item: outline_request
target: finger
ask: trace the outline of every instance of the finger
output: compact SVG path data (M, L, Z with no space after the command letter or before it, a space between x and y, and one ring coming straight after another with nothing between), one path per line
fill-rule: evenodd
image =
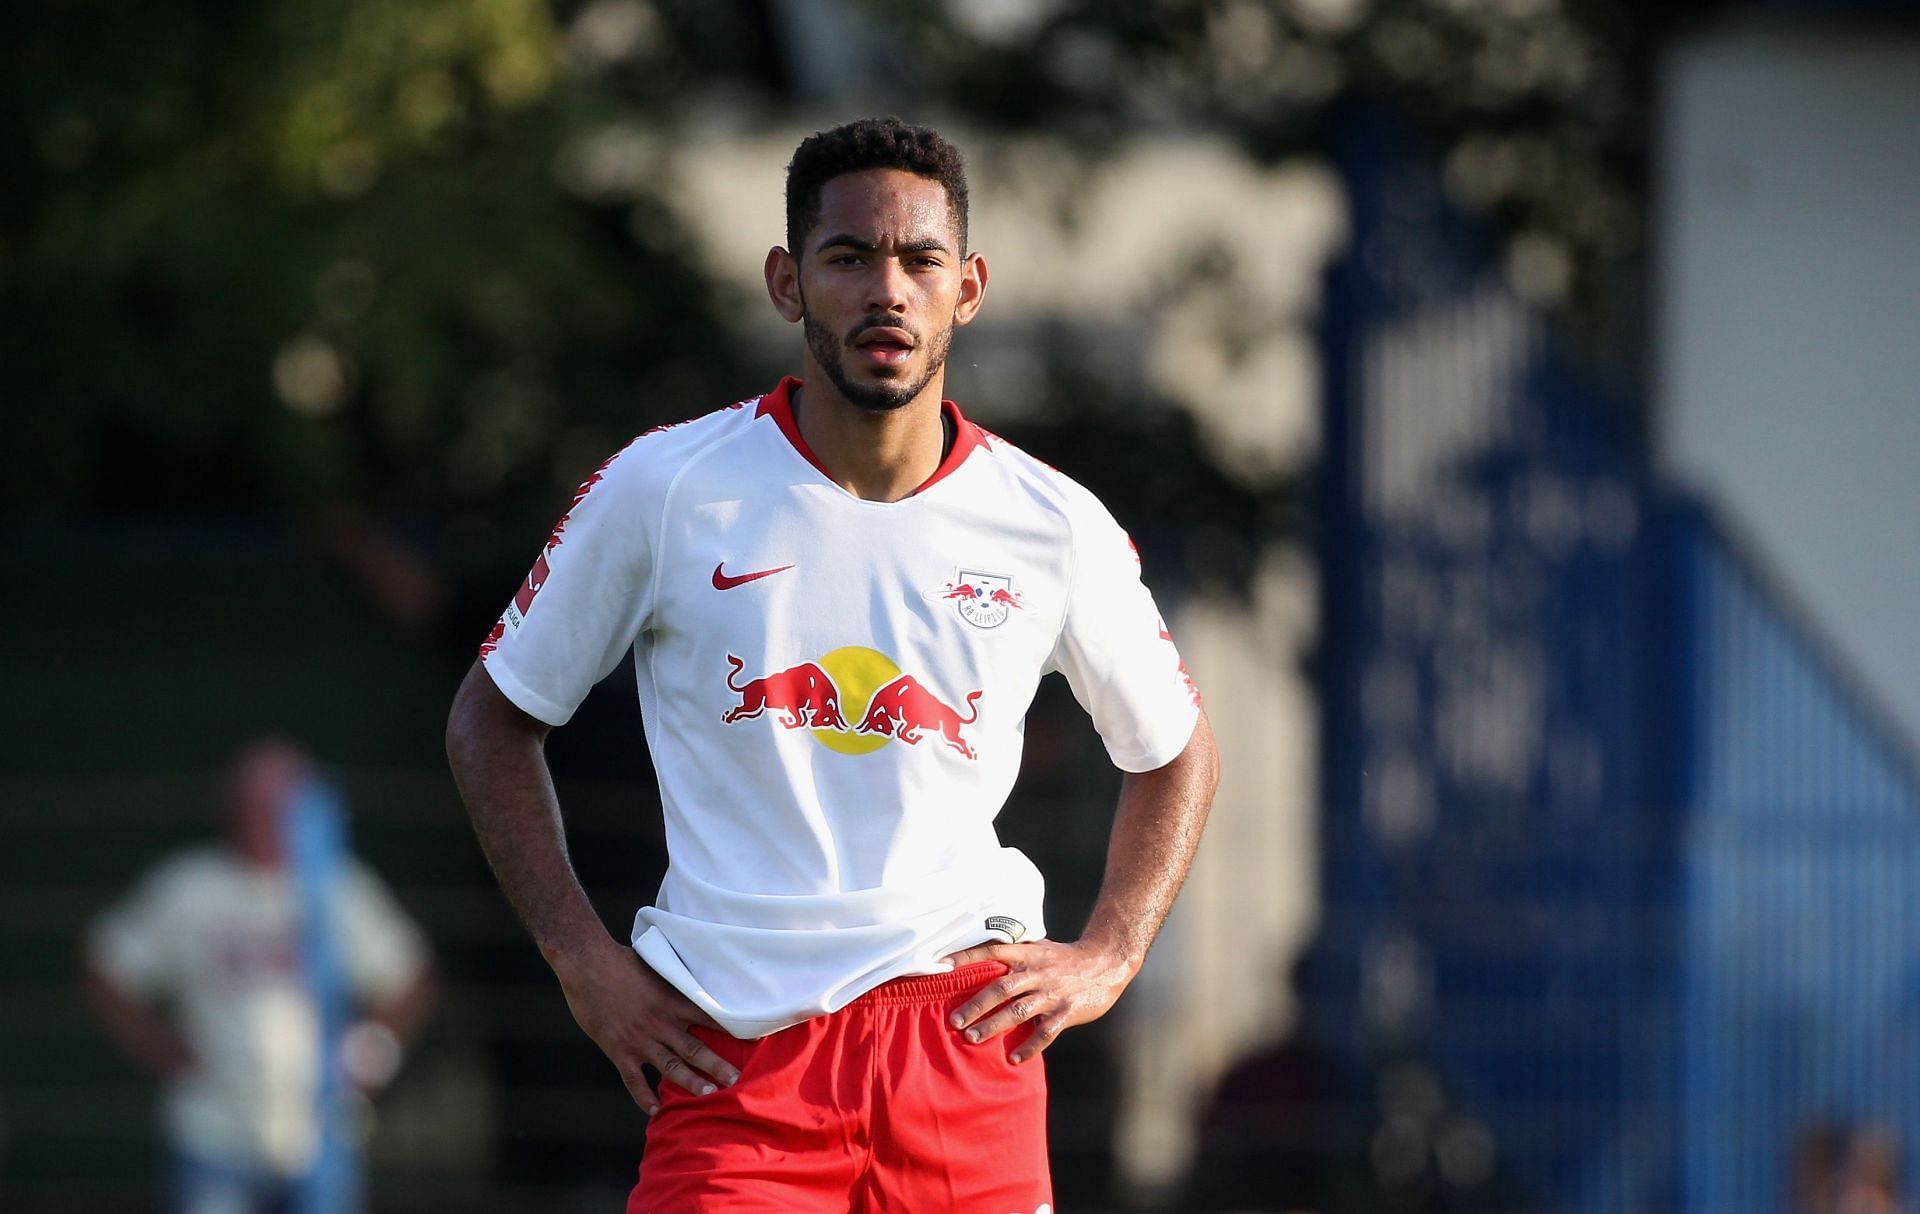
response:
M1030 989L1031 983L1026 975L1013 971L1008 973L980 988L951 1014L950 1023L956 1028L965 1028L983 1016Z
M642 959L634 954L633 963L655 995L653 1002L656 1009L662 1016L675 1022L691 1024L717 1030L721 1028L710 1014L659 975Z
M675 1049L679 1057L696 1072L717 1081L721 1086L729 1086L738 1081L740 1072L697 1037L687 1033Z
M624 1085L637 1105L651 1118L659 1113L659 1099L652 1085L646 1077L640 1064L636 1062L616 1062L616 1068Z
M976 1043L990 1040L1022 1023L1041 1015L1043 1011L1042 1002L1036 994L1029 994L1007 1003L992 1014L966 1030L968 1040Z
M1027 1061L1037 1056L1056 1040L1065 1027L1064 1016L1053 1015L1034 1018L1032 1031L1026 1039L1011 1055L1011 1061L1017 1064Z
M701 1073L686 1059L674 1054L666 1054L655 1066L660 1070L663 1081L669 1081L693 1095L707 1095L717 1090L717 1084L709 1077Z
M675 1021L721 1032L725 1031L710 1014L697 1004L675 991L675 997L666 1011Z
M949 953L945 959L957 970L962 966L969 966L983 960L1007 960L1000 956L1000 950L1007 946L998 943L991 945L973 945L972 949L961 949L956 953Z

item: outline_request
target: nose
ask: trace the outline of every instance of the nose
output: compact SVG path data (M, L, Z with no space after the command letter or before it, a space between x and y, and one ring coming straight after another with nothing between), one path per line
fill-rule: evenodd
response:
M906 312L908 297L908 276L904 267L896 258L882 257L876 261L868 283L868 297L864 302L868 312L883 312L902 313Z

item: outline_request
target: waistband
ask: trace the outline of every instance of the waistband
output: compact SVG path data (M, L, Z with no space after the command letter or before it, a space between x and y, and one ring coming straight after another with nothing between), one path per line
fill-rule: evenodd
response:
M929 1002L970 994L986 983L1006 973L1009 967L1004 963L992 960L974 962L943 973L907 976L884 983L849 1003L848 1008L887 1006Z

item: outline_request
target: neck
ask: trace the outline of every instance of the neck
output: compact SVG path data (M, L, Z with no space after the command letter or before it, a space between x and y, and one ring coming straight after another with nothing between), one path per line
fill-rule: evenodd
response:
M793 398L796 423L803 439L834 481L850 493L865 500L892 502L909 496L937 472L947 447L941 404L944 375L936 374L917 397L902 407L883 413L871 413L846 400L810 357L806 360L805 388Z

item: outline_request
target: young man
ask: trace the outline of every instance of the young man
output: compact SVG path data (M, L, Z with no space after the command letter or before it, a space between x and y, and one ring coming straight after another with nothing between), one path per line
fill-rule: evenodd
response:
M774 308L805 331L804 375L755 400L637 438L584 484L460 689L449 724L449 756L484 850L565 991L572 1011L653 1119L631 1211L969 1211L1028 1214L1050 1205L1040 1053L1066 1028L1102 1016L1133 977L1187 870L1217 781L1212 736L1122 531L1085 489L970 423L941 395L951 334L982 307L988 266L967 247L967 195L960 154L935 132L887 120L857 122L804 140L787 171L788 247L770 251L764 272ZM660 780L671 863L656 904L638 911L631 947L608 938L571 872L541 742L633 645L646 731ZM1041 916L1042 878L1024 855L999 845L992 825L1017 775L1024 715L1042 675L1062 670L1125 776L1099 901L1077 942L1048 940Z

